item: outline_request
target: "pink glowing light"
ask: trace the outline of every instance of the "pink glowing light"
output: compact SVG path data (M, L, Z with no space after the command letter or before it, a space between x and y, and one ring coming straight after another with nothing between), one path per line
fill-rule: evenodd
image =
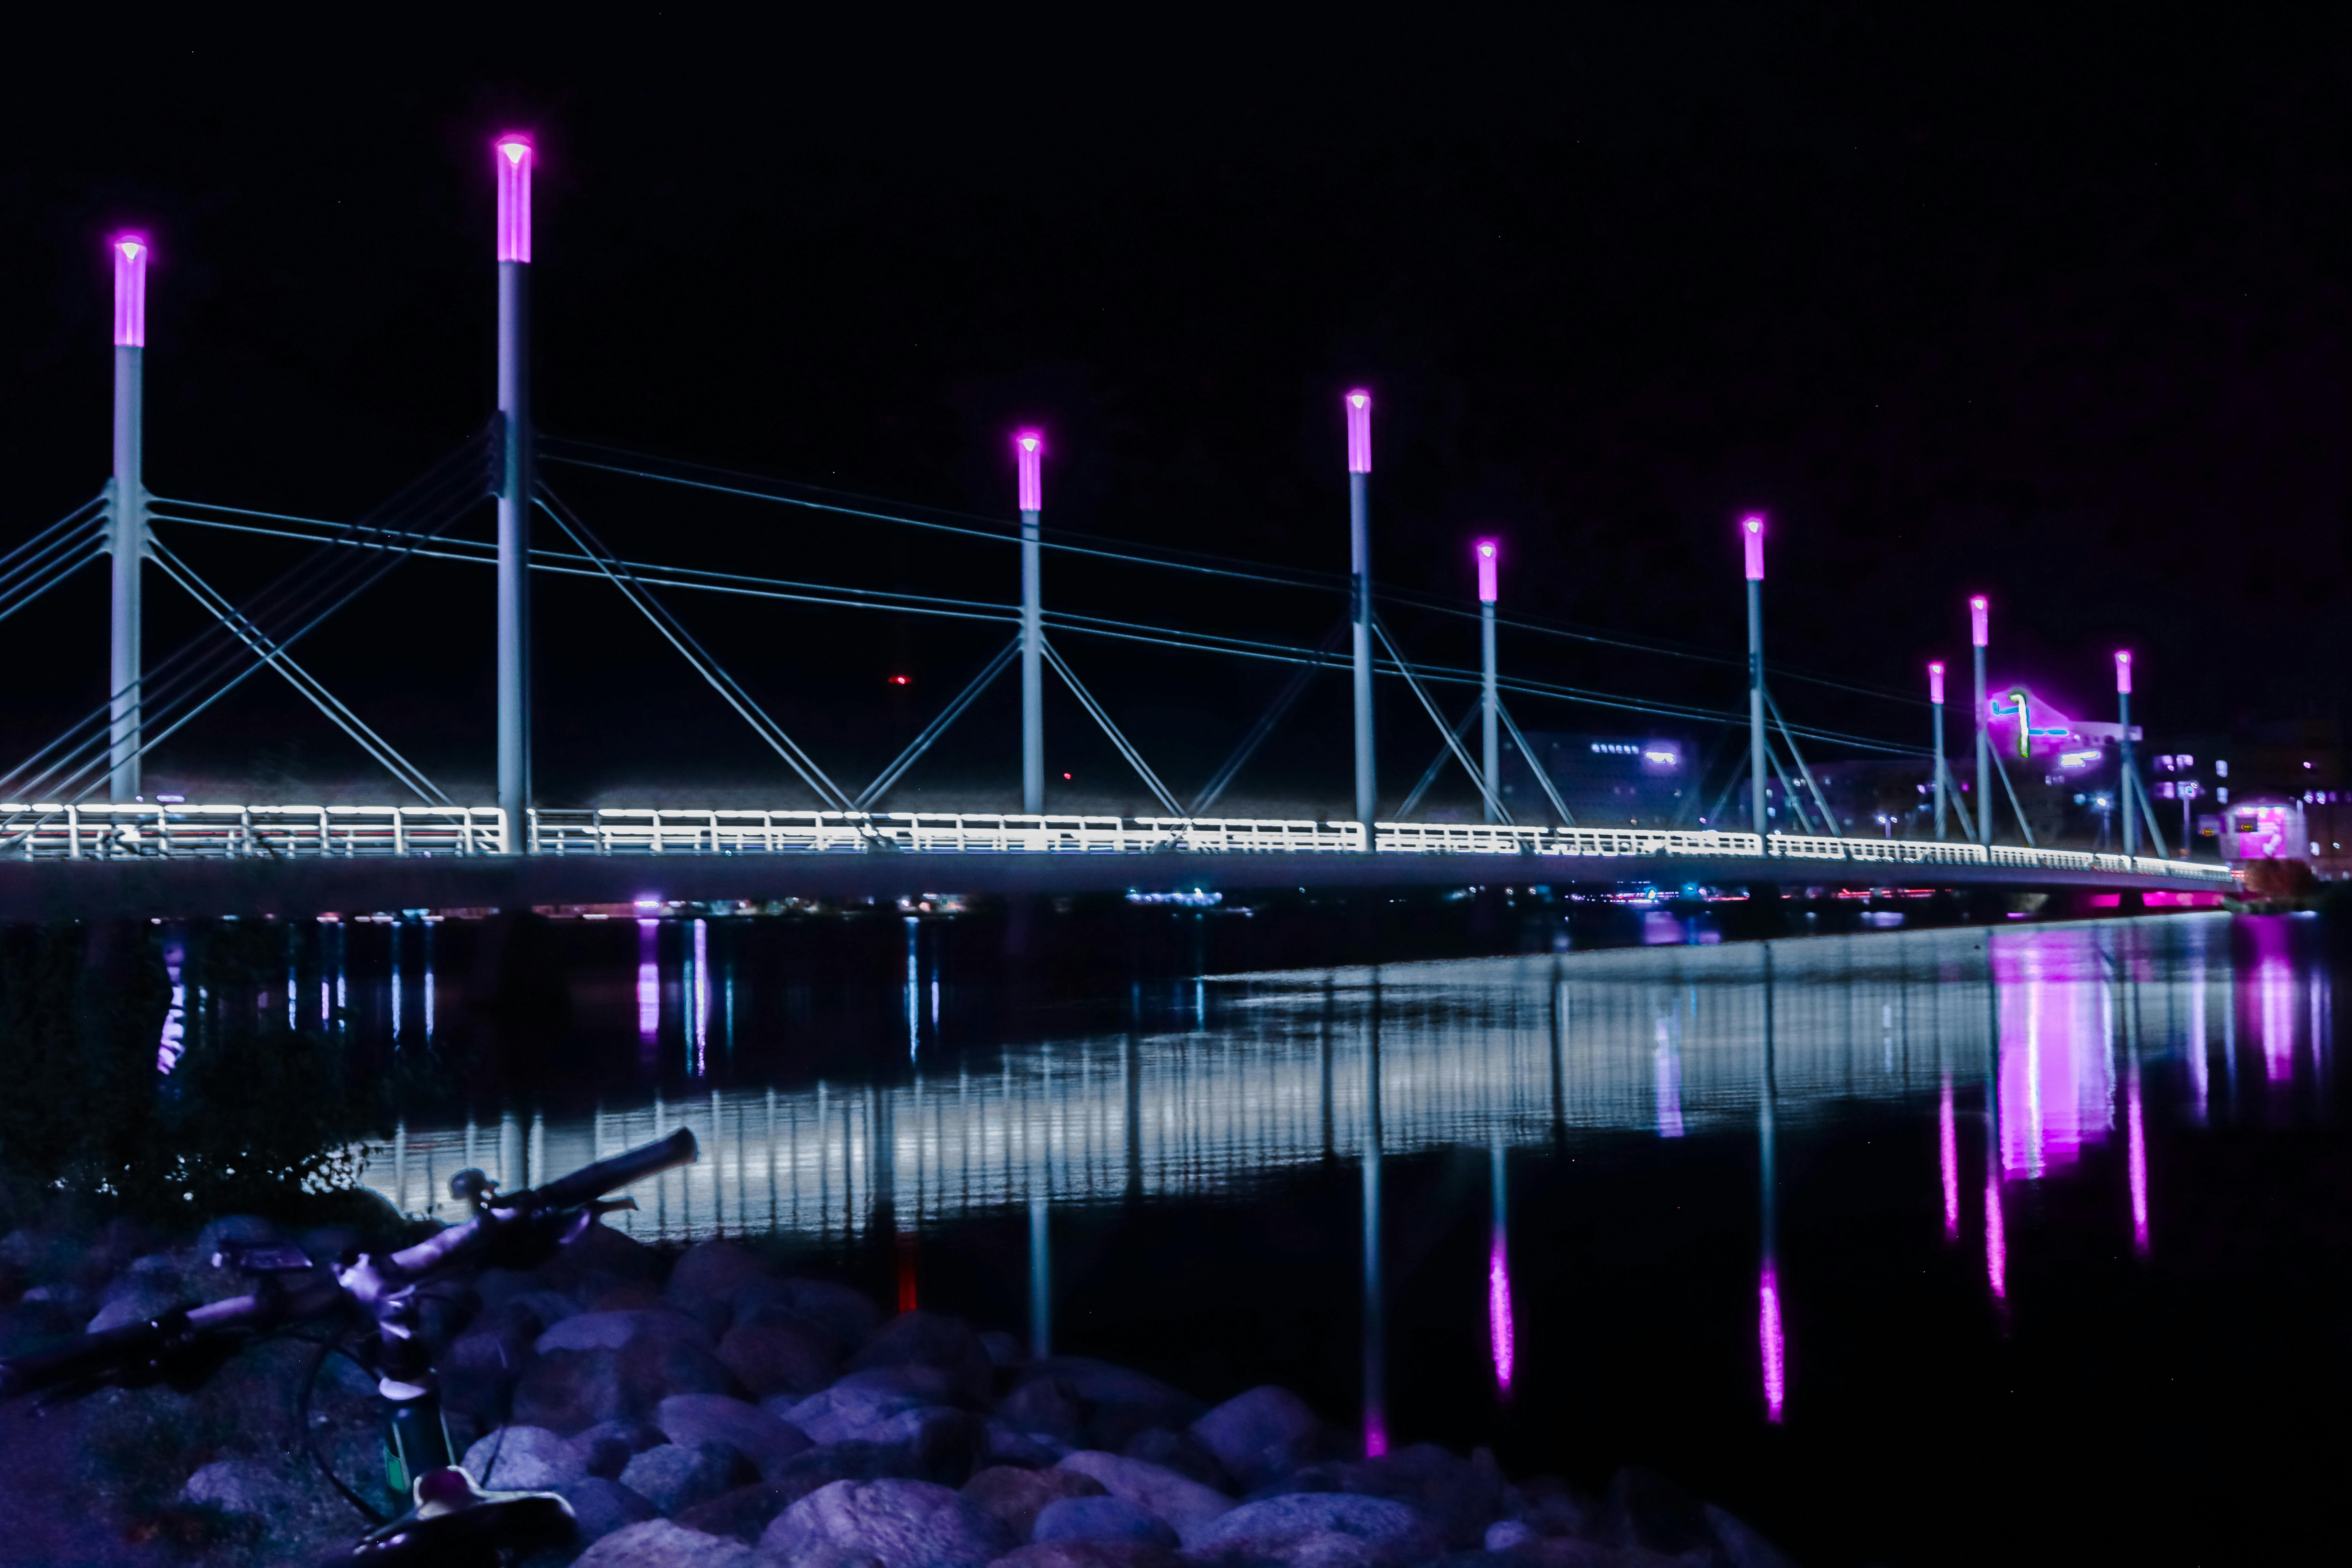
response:
M1383 1415L1377 1408L1368 1408L1365 1414L1363 1441L1364 1452L1366 1458L1380 1458L1387 1453L1387 1440Z
M2133 1221L2135 1252L2145 1258L2149 1250L2147 1178L2140 1078L2136 1058L2127 1075L2126 1112L2126 1142L2127 1170Z
M2116 670L2116 689L2120 695L2129 695L2132 691L2131 654L2127 651L2119 650L2114 655Z
M2004 934L1993 944L1992 963L2000 995L1998 1163L2008 1173L2036 1180L2079 1159L2084 1149L2103 1143L2111 1133L2116 1086L2109 1047L2104 963L2092 932L2051 927Z
M496 260L526 263L531 260L530 174L536 159L533 143L521 133L509 133L496 139L494 162L497 173L497 208Z
M1491 1354L1498 1390L1507 1397L1512 1386L1515 1363L1515 1338L1505 1236L1498 1226L1492 1239L1489 1262L1488 1294Z
M1348 467L1350 473L1369 474L1371 468L1370 424L1371 399L1369 391L1358 389L1345 394L1348 442Z
M1485 604L1495 604L1497 599L1497 541L1482 538L1475 542L1479 600Z
M1762 581L1765 575L1763 545L1764 520L1761 515L1749 515L1742 520L1742 533L1745 553L1745 577L1750 581Z
M1785 1394L1785 1351L1780 1306L1775 1267L1768 1260L1761 1273L1759 1294L1759 1334L1763 1388L1769 1422L1778 1425L1782 1421Z
M146 274L151 247L142 237L124 234L111 242L115 284L113 341L115 346L143 348L145 337L146 295Z
M1980 647L1989 647L1989 601L1985 595L1975 595L1969 600L1969 605L1972 646Z
M659 1021L660 984L657 953L658 920L640 919L637 923L639 930L639 961L635 990L640 1050L649 1056L657 1042Z
M1986 1211L1985 1235L1988 1279L1996 1300L2006 1301L2006 1246L2001 1207L2000 1173L1998 1160L1989 1159L1985 1198Z
M1930 661L1927 668L1931 702L1941 706L1945 701L1945 664L1941 661Z
M1014 440L1018 470L1018 508L1025 512L1042 510L1042 435L1033 429L1017 432Z
M1948 1242L1958 1242L1959 1218L1959 1193L1954 1096L1950 1075L1948 1070L1943 1076L1938 1122L1939 1160L1944 1207L1945 1234Z

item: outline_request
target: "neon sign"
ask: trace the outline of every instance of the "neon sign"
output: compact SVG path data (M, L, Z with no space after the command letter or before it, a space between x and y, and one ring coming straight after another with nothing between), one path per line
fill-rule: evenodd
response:
M1996 700L1990 706L1991 714L2000 717L2016 716L2018 722L2017 752L2021 759L2031 760L2031 742L2036 738L2064 740L2071 731L2065 727L2032 727L2030 695L2023 688L2016 688L2009 693L2010 704L2005 706Z

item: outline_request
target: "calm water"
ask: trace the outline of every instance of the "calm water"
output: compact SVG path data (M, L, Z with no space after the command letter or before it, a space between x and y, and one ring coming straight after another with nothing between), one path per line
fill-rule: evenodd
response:
M550 957L571 1022L508 1053L465 1097L417 1108L391 1144L373 1148L365 1180L406 1211L445 1214L447 1174L471 1163L519 1184L686 1125L703 1142L703 1163L646 1185L616 1224L646 1239L771 1234L887 1299L952 1310L1073 1352L1140 1363L1212 1397L1276 1379L1381 1445L1489 1443L1512 1470L1553 1469L1591 1486L1622 1462L1652 1463L1744 1513L1809 1562L1945 1562L2135 1555L2156 1561L2229 1561L2327 1537L2352 1340L2346 1316L2352 1168L2336 1128L2331 952L2319 921L2202 916L1910 931L1166 979L1008 1003L1016 980L955 951L944 922L913 922L854 962L746 921L625 921ZM499 1013L495 995L459 1006L416 927L394 942L374 932L366 978L295 976L404 1052L436 1051Z

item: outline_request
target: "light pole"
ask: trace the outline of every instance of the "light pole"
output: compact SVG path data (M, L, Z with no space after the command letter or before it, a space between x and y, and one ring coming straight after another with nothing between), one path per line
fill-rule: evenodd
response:
M1022 430L1014 437L1018 473L1018 503L1021 515L1022 616L1021 626L1023 812L1034 816L1044 810L1045 769L1042 730L1042 613L1039 526L1042 505L1042 434L1034 430Z
M1760 586L1764 574L1763 517L1750 514L1742 521L1748 616L1752 814L1754 830L1760 837L1767 833L1766 770Z
M1352 693L1354 725L1354 800L1356 818L1364 827L1367 851L1373 847L1371 826L1376 809L1376 783L1373 749L1372 642L1367 489L1370 462L1370 394L1357 388L1345 394L1350 514L1350 612L1352 644Z
M2136 777L2130 714L2132 682L2131 656L2128 651L2118 650L2114 655L2119 709L2121 773L2119 792L2122 810L2124 854L2129 858L2137 855L2138 826L2136 810L2137 782Z
M142 794L142 572L147 538L145 489L143 486L143 363L146 275L151 248L142 236L121 235L110 244L114 273L114 321L113 476L110 521L110 799L117 804L133 801Z
M1936 837L1939 842L1947 837L1947 800L1945 776L1945 664L1940 660L1928 662L1927 668L1934 735L1934 790Z
M498 391L502 447L497 517L497 617L498 802L504 816L507 853L528 847L527 819L531 802L529 551L533 476L529 355L530 269L531 259L530 182L536 151L528 136L511 132L497 138L494 148L497 190L496 254L499 289Z
M1497 823L1500 795L1496 626L1497 590L1497 541L1481 538L1475 544L1479 600L1481 604L1482 674L1481 736L1484 784L1484 820L1490 825Z
M1985 595L1976 595L1969 599L1975 684L1976 791L1979 842L1989 848L1990 845L1991 796L1989 785L1990 769L1986 664L1989 632L1989 601Z

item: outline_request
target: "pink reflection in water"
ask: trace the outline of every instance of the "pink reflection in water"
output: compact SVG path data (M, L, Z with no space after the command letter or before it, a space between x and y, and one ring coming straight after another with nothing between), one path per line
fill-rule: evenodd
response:
M2036 1179L2076 1160L2085 1146L2103 1142L2113 1126L2114 1077L2105 1014L2105 979L2095 932L2043 929L2006 933L1993 941L1993 972L2000 992L1999 1161L2002 1172Z
M639 930L639 960L636 985L637 1019L641 1047L645 1053L650 1054L657 1043L660 990L657 953L658 921L641 918L637 922Z
M1488 1296L1491 1353L1498 1389L1507 1396L1511 1390L1515 1362L1515 1344L1509 1278L1504 1231L1497 1226L1493 1237L1489 1262Z
M2245 921L2256 952L2252 989L2255 1009L2255 1030L2268 1081L2275 1084L2291 1082L2294 1075L2294 979L2288 948L2289 931L2286 917L2255 917Z
M1950 1075L1948 1069L1943 1076L1939 1110L1938 1131L1940 1169L1943 1194L1945 1232L1948 1242L1956 1242L1958 1236L1958 1180L1954 1097Z
M2136 1058L2129 1065L2127 1075L2127 1164L2136 1253L2145 1257L2149 1249L2147 1177L2144 1136L2140 1074Z
M1369 1458L1383 1456L1388 1451L1383 1415L1377 1408L1368 1408L1365 1413L1363 1443L1365 1457Z
M1768 1260L1763 1268L1760 1280L1759 1331L1763 1389L1769 1422L1781 1423L1785 1394L1784 1342L1780 1299L1775 1267Z
M1656 1022L1656 1043L1654 1060L1657 1134L1662 1138L1681 1138L1685 1130L1680 1097L1680 1062L1675 1021L1670 1016L1661 1015Z
M1998 1165L1989 1162L1985 1199L1986 1255L1989 1283L1996 1300L2006 1301L2006 1249L2001 1205L2000 1173Z

